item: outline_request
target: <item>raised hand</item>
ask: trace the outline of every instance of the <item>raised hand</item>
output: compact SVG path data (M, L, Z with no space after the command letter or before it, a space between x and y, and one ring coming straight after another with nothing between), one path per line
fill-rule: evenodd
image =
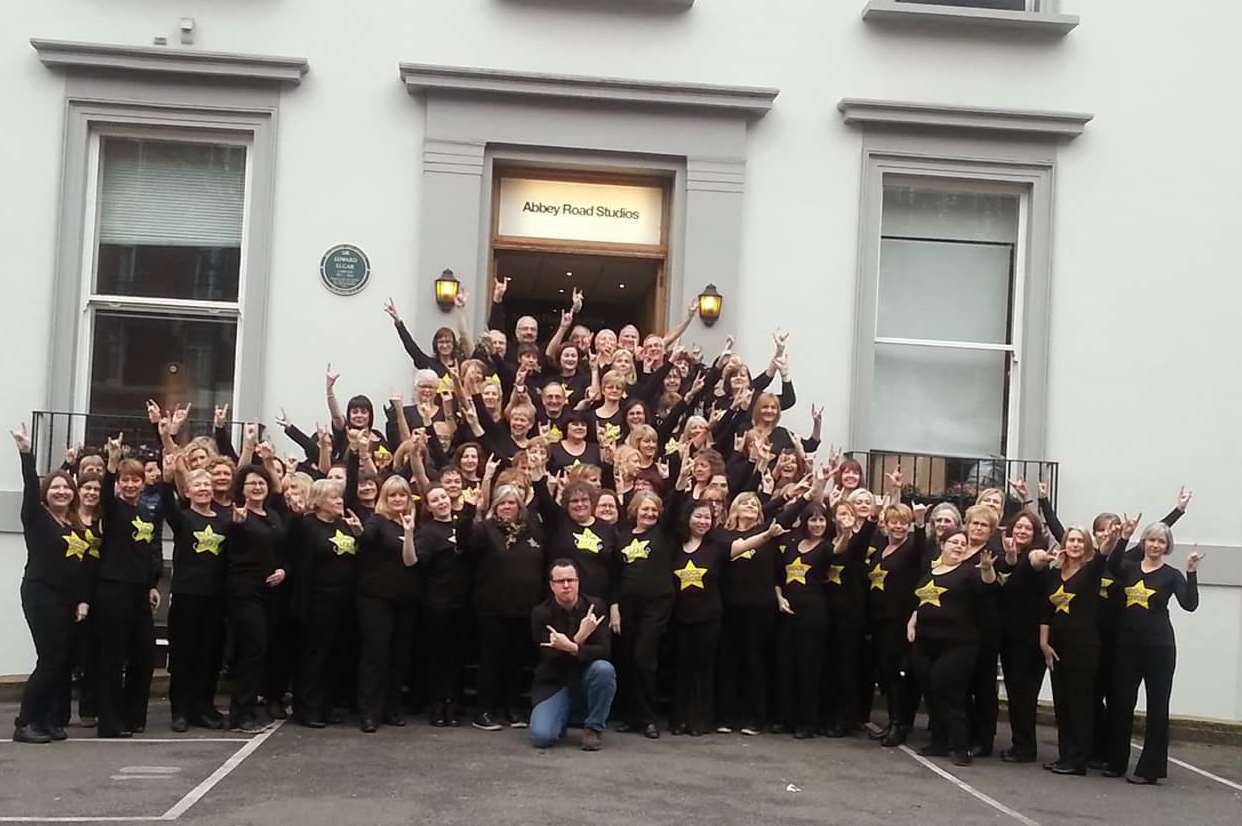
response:
M254 452L261 460L266 461L272 459L275 455L274 447L270 442L265 440L257 443L254 448Z
M1008 485L1010 489L1021 501L1027 501L1029 493L1026 479L1018 479L1008 479Z
M917 503L912 506L915 526L922 527L925 523L925 518L928 511L928 506L923 503Z
M564 309L561 314L561 320L560 324L563 329L567 329L572 325L574 317L574 309Z
M546 627L550 635L548 642L540 643L541 647L557 649L571 654L575 649L574 643L567 636L548 625Z
M986 573L994 570L995 555L987 549L980 551L979 562L979 568L982 573Z
M1041 480L1038 484L1039 497L1042 499L1048 499L1050 494L1050 487L1048 482Z
M356 534L362 532L362 525L358 516L351 510L347 509L343 518L344 523Z
M24 422L20 424L18 429L11 431L13 438L19 452L24 453L30 453L32 449L32 443Z
M1185 486L1181 486L1178 491L1176 508L1184 513L1187 509L1193 496L1193 490L1188 490Z
M890 485L890 488L899 492L903 489L904 479L901 467L899 465L892 471L884 475Z
M183 407L175 405L171 418L169 429L172 434L176 435L181 429L188 419L192 405L190 402Z
M785 354L787 342L790 334L782 331L778 329L773 336L775 347L775 352L774 359L779 359Z
M813 426L819 426L822 422L822 416L824 408L822 405L818 406L812 404L810 407L810 413Z
M257 422L247 422L243 427L243 438L244 442L253 445L257 444L259 436L259 426Z
M213 429L219 429L226 426L229 408L229 404L227 403L221 406L215 406L213 413Z
M1132 520L1126 513L1122 515L1120 535L1124 539L1128 541L1132 536L1141 520L1143 512L1139 512Z
M279 413L275 420L278 426L283 430L289 427L290 423L284 408L280 406Z
M767 527L766 532L769 538L773 539L789 533L789 530L774 519Z
M457 308L465 308L468 302L468 292L463 288L459 288L457 293L454 297L454 306Z
M1186 569L1187 573L1196 573L1199 567L1200 562L1205 558L1205 554L1199 551L1197 545L1194 545L1187 557L1186 564Z
M415 516L412 511L402 514L401 519L402 528L407 532L411 531L415 526Z
M502 303L511 279L507 277L502 278L498 276L495 281L493 289L492 299L493 303Z
M394 323L399 322L400 318L398 311L391 297L389 297L386 301L383 308L385 313L391 318Z
M585 640L604 622L604 617L596 616L594 605L590 603L587 613L580 622L579 627L575 636L576 639Z
M318 442L320 446L330 445L332 437L327 427L317 423L316 428Z
M265 579L265 583L270 587L275 587L283 583L286 577L286 571L282 568L278 568L270 575Z
M232 519L233 523L238 524L245 522L248 515L248 508L235 506L232 509Z
M109 437L105 443L105 450L110 464L119 461L123 456L123 433L118 433L116 437Z
M571 313L574 315L578 314L582 309L584 301L584 295L581 290L575 287L572 292L572 306Z
M327 392L332 394L336 382L339 378L339 373L332 370L331 363L328 363L325 373L325 383Z
M733 406L737 409L744 410L749 408L753 395L753 389L750 387L745 387L738 391L734 398Z
M159 405L152 399L148 399L145 404L148 417L151 424L158 424L163 415Z

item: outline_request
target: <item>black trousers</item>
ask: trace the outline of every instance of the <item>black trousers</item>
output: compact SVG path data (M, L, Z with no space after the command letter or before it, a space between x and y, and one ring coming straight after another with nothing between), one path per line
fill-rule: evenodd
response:
M998 708L997 664L999 652L999 639L982 639L976 648L978 658L975 664L968 691L967 708L971 744L976 744L988 749L992 747L997 728Z
M700 623L677 623L674 630L676 646L676 679L673 710L671 721L673 725L683 724L693 731L708 732L712 722L714 693L714 671L721 630L721 621L716 620Z
M719 659L717 695L721 721L735 728L744 727L758 730L768 723L767 697L768 693L768 660L776 619L776 607L772 603L756 605L725 605Z
M858 723L870 723L878 680L878 645L872 640L877 627L868 621L863 626L860 636L859 671L857 682L858 696Z
M849 729L860 724L860 684L862 680L863 662L862 658L864 627L861 623L839 620L834 618L830 621L829 640L829 653L826 661L825 680L829 688L825 710L825 718L830 724Z
M1005 683L1012 740L1011 749L1015 754L1033 757L1037 754L1036 723L1036 713L1039 695L1046 669L1044 658L1035 635L1029 639L1006 637L1002 642L1000 656Z
M264 670L268 644L268 627L267 606L263 594L257 592L249 595L230 595L227 600L227 611L229 627L233 642L232 689L229 715L232 722L256 719L258 695L264 680Z
M461 642L465 629L465 611L462 605L432 605L424 604L422 612L425 647L427 654L427 675L428 699L434 703L456 703L459 697L463 664L462 646Z
M1091 754L1094 725L1094 704L1093 689L1098 663L1099 647L1094 645L1059 645L1054 640L1053 647L1060 659L1055 663L1051 676L1058 738L1059 757L1057 762L1068 767L1085 769Z
M99 655L98 706L99 715L97 733L106 736L137 727L145 727L153 668L155 643L153 614L149 601L149 587L141 584L100 581L97 585L92 610L95 616Z
M1140 682L1146 686L1146 723L1143 749L1134 770L1135 775L1149 779L1166 778L1169 734L1169 705L1176 662L1176 648L1172 646L1144 645L1123 645L1118 650L1114 665L1113 726L1109 757L1110 767L1123 772L1128 765L1134 713Z
M38 728L57 723L63 690L70 678L70 646L76 615L76 602L45 583L37 582L23 582L20 589L23 612L36 649L36 666L26 682L16 723L20 726L30 724Z
M214 693L221 657L224 598L174 593L170 598L168 621L170 643L169 658L170 683L169 694L172 717L196 718L214 707Z
M931 720L933 744L945 746L954 751L966 751L970 742L970 727L968 722L966 702L978 661L978 645L964 644L916 638L912 654L912 662L923 692L927 698Z
M267 702L283 702L284 695L295 681L297 657L299 649L299 624L294 616L290 602L291 597L287 585L263 591L263 602L266 620L267 642L264 662L262 694Z
M622 599L620 603L621 620L620 649L621 672L623 696L628 702L629 722L639 729L656 722L656 709L658 702L658 678L661 641L671 619L674 597L668 595L663 597Z
M884 620L872 624L870 639L872 652L870 660L875 664L875 680L885 697L889 724L907 724L902 711L907 692L903 690L907 679L905 672L909 653L905 622L900 620Z
M359 639L359 654L357 676L357 698L360 715L378 721L389 715L398 715L401 710L401 690L409 670L417 603L412 600L388 599L360 594L357 599Z
M1116 627L1100 627L1100 648L1096 675L1093 687L1094 701L1094 726L1091 759L1097 761L1108 762L1110 740L1115 712L1112 700L1116 654Z
M778 620L778 687L780 699L780 712L785 725L800 728L816 728L819 724L822 668L828 635L828 616L826 610L810 611L803 609L801 613L781 615Z
M348 664L353 658L347 651L347 635L353 622L354 596L351 590L317 591L312 595L302 633L295 701L296 712L306 721L325 720L342 674L351 673Z
M500 713L509 710L516 711L520 708L524 668L531 662L533 645L529 618L513 618L479 614L477 624L480 653L478 677L479 710Z

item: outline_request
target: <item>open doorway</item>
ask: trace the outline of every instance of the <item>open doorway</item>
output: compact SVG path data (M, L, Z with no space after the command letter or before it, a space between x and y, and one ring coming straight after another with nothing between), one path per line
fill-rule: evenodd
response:
M659 329L663 323L660 311L660 271L663 261L619 256L508 250L495 250L494 270L497 277L509 277L511 282L505 298L510 318L528 314L538 319L540 331L554 331L559 324L561 311L569 306L573 288L581 290L584 296L584 307L577 321L596 331L607 327L617 332L624 324L633 323L644 333Z

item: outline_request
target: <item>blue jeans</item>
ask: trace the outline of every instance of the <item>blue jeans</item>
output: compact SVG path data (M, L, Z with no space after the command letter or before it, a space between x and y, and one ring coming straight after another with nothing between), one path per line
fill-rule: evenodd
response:
M530 718L529 735L532 745L538 748L549 748L561 739L572 717L583 719L584 728L600 732L604 731L616 689L616 674L613 665L605 660L596 660L588 666L583 676L580 689L572 692L568 687L564 687L534 707Z

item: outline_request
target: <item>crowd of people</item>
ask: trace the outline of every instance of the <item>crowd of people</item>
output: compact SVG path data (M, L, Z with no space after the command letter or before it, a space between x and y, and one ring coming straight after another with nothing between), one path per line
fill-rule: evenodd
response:
M146 729L165 524L174 544L168 616L171 726L255 731L289 713L311 729L342 721L352 708L363 732L405 724L403 689L424 700L431 726L528 727L533 744L549 747L574 719L583 723L583 748L599 749L605 725L658 739L665 688L672 685L666 731L674 735L789 733L796 738L870 736L889 748L906 743L923 700L931 718L924 754L948 756L958 766L993 754L998 718L997 663L1003 669L1012 741L997 757L1012 764L1036 761L1036 705L1046 670L1051 673L1060 753L1044 767L1060 774L1127 776L1137 688L1146 683L1146 734L1131 782L1154 783L1165 775L1175 646L1168 603L1195 610L1200 553L1191 550L1183 573L1166 561L1175 547L1171 530L1192 497L1183 489L1171 514L1136 533L1141 519L1105 511L1087 526L1062 526L1042 481L1033 492L1021 478L982 491L966 512L913 495L898 468L868 487L861 464L832 450L819 462L821 410L811 406L811 433L792 433L780 420L796 402L783 332L765 369L755 372L726 345L715 359L679 346L695 308L668 334L590 328L578 322L584 299L578 291L546 343L533 317L519 317L508 337L504 279L493 285L488 330L474 342L459 301L455 326L436 329L425 352L390 302L384 307L416 369L413 399L388 398L380 422L366 394L339 403L331 364L325 376L329 425L304 432L282 413L275 423L301 452L282 459L258 422L244 424L240 449L231 444L227 406L216 409L213 434L192 435L188 408L147 403L152 445L144 450L111 437L101 449L82 448L40 481L24 427L14 433L25 479L21 514L29 556L20 593L39 659L25 689L13 739L32 744L64 739L71 712L71 673L82 672L78 716L101 737L127 737ZM462 676L468 660L478 663L473 717L463 718ZM232 689L227 716L215 708L218 678L227 663ZM881 727L867 727L878 687L888 709Z

